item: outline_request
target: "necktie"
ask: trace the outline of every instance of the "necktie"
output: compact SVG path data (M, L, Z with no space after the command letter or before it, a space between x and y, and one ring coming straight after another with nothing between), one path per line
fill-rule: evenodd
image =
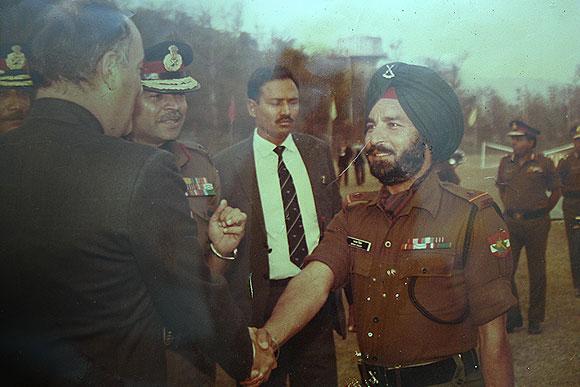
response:
M308 252L300 209L295 187L293 181L292 177L285 164L282 157L285 147L283 146L278 146L273 150L278 156L278 172L284 209L284 211L290 259L296 266L301 267L304 259L307 256Z

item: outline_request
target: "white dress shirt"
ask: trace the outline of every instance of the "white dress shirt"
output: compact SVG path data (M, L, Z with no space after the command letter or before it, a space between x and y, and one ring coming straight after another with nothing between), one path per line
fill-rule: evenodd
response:
M271 250L269 254L269 265L270 279L285 279L296 275L301 271L290 259L283 204L278 173L278 156L274 151L276 145L261 137L255 128L253 140L253 146L257 180L267 236L268 245ZM314 198L308 172L291 134L280 144L286 148L282 155L285 164L293 179L297 194L309 254L319 243L320 234Z

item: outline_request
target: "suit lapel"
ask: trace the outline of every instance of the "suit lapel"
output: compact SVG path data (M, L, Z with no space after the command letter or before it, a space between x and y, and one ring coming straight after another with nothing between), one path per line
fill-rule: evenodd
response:
M320 198L319 194L321 190L321 183L323 178L328 178L322 176L320 172L320 166L319 164L323 157L317 156L312 154L314 148L307 142L308 138L301 136L298 132L293 134L295 143L300 153L308 174L314 197L317 214L320 218Z

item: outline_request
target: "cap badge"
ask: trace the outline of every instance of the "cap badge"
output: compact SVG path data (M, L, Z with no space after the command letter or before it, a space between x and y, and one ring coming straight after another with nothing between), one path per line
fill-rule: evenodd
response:
M516 130L518 129L518 127L516 123L513 123L511 127L511 129Z
M172 45L168 47L169 53L164 56L163 63L164 66L167 71L172 72L178 71L181 67L183 62L182 56L178 53L179 49L176 45Z
M388 65L387 63L386 68L387 66L386 72L382 74L382 78L383 77L387 79L391 79L395 77L395 74L393 73L393 69L395 65Z
M26 63L26 58L24 54L21 50L21 46L17 45L11 46L12 52L8 54L5 61L7 66L10 70L22 70Z

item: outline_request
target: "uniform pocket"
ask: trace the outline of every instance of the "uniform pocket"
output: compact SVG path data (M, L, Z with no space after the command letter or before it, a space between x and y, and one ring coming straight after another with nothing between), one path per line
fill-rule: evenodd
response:
M466 293L465 279L463 271L455 269L455 251L446 252L436 251L407 252L402 256L400 278L408 278L408 292L413 306L426 317L435 322L443 324L454 324L462 322L467 317L468 309L468 303Z

